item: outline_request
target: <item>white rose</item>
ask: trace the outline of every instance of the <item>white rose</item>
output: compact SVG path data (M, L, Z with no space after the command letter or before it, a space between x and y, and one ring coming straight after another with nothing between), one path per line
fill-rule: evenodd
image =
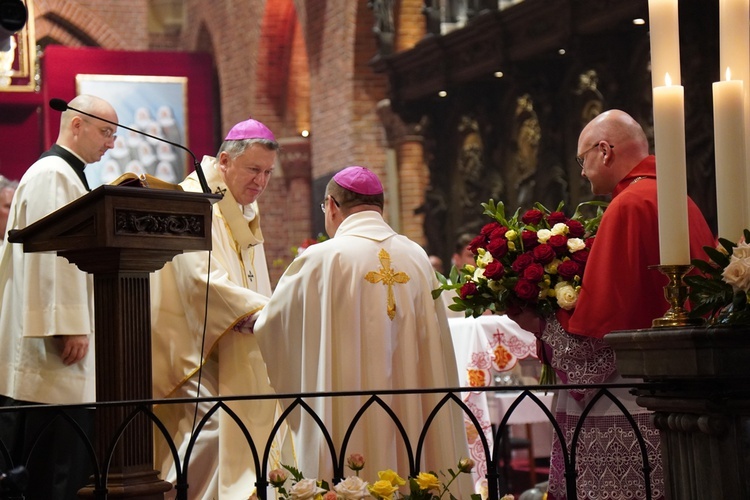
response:
M319 488L315 479L303 479L293 485L289 492L290 499L295 500L304 500L313 499L315 495L324 493L325 489Z
M557 223L552 227L551 231L551 235L563 235L567 234L569 230L568 226L564 223Z
M541 230L537 231L537 236L539 243L543 244L547 242L552 235L551 231L547 229L539 229Z
M337 484L334 488L335 492L342 498L345 500L359 500L365 498L369 498L370 494L367 488L368 482L364 481L360 478L356 476L350 476Z
M562 308L568 310L573 309L577 301L578 295L574 287L566 282L560 282L555 285L554 290L558 305Z
M475 283L478 283L480 279L485 279L484 272L485 274L485 269L482 267L478 267L474 272L472 279Z
M740 291L750 292L750 258L744 258L740 259L733 255L731 258L729 263L722 273L723 280L728 284L730 284L735 292Z
M750 257L750 244L744 242L740 242L737 247L733 249L733 257L737 257L739 259L744 259Z
M567 242L567 246L570 252L573 253L586 248L585 242L579 238L570 238Z
M490 263L494 261L494 259L491 253L489 252L483 252L485 253L480 253L476 260L478 266L483 268L485 267Z

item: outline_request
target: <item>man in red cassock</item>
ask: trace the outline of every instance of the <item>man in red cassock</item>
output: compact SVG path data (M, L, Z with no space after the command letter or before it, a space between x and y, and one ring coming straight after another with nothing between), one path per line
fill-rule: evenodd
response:
M611 331L650 328L654 319L662 317L669 307L663 293L667 278L652 266L660 264L655 158L649 154L648 140L641 126L628 114L619 110L610 110L599 115L586 125L579 137L577 160L595 195L612 194L612 200L603 217L588 260L577 305L572 311L558 310L556 316L542 321L526 312L515 318L524 327L539 334L547 352L552 354L551 364L564 384L624 383L616 369L614 351L601 339ZM635 433L623 414L608 398L603 397L593 407L582 427L576 451L576 483L578 499L615 499L646 498L642 459ZM635 420L646 443L651 474L652 499L664 498L664 483L658 430L652 424L648 410L639 407L627 389L610 390L624 404ZM568 453L575 428L584 409L598 391L592 390L560 390L555 416L564 434ZM691 258L707 259L702 247L715 245L715 238L696 204L688 199L688 211ZM559 440L554 436L550 468L549 500L566 498L564 460Z

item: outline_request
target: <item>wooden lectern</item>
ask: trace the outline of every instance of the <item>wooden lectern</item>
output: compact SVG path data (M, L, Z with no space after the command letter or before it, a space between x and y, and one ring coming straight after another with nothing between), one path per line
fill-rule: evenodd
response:
M25 252L54 251L84 271L94 275L95 315L96 392L98 402L152 399L149 273L159 269L176 255L189 250L211 250L211 204L221 196L167 190L104 185L24 229L10 232L8 242L23 243ZM96 410L96 446L101 478L79 492L80 496L102 498L163 498L163 493L171 488L170 483L160 480L153 464L152 422L142 413L130 423L114 449L110 449L118 429L133 409L111 405Z

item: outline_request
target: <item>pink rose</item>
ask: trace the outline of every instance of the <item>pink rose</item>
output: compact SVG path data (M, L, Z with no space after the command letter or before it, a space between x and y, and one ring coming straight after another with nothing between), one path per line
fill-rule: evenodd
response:
M537 263L533 263L526 268L521 275L523 279L528 280L532 282L537 283L543 279L544 275L544 270L541 264Z
M521 219L525 224L534 225L538 225L543 218L543 213L539 210L535 209L531 209L524 214Z
M489 279L496 280L500 280L503 278L505 269L502 263L498 260L494 260L489 264L487 265L484 272L484 276Z
M514 291L519 298L523 300L530 301L535 300L538 296L538 292L539 290L536 284L530 281L524 279L520 279L516 284L514 288Z
M365 463L365 459L361 454L357 453L352 453L347 459L347 465L350 469L354 471L358 471L363 469Z
M556 256L556 252L550 245L544 244L536 247L532 250L532 254L535 261L543 265L548 264L553 261Z
M531 253L527 252L518 256L514 262L512 263L511 267L515 272L520 274L523 270L534 262L534 258Z
M581 238L585 233L585 229L582 223L576 220L569 220L565 223L568 226L569 230L568 236L574 238Z
M576 275L581 276L583 271L582 266L578 263L572 260L562 262L557 268L557 271L560 277L561 277L565 280L569 280L573 279Z
M461 288L459 292L460 298L464 300L476 294L478 290L476 284L472 282L466 282Z

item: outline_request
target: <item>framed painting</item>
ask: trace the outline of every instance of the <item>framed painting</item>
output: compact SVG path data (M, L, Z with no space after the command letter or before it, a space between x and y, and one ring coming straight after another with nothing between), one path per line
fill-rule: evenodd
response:
M187 147L188 129L187 76L162 76L78 74L76 78L76 95L88 94L100 97L111 103L117 113L119 122L132 129ZM91 189L109 183L127 171L138 174L147 173L170 183L177 183L182 181L192 165L191 157L183 150L167 143L130 130L118 128L113 150L107 151L100 161L87 165L85 172Z
M22 29L4 38L0 36L0 92L34 92L38 85L38 75L36 45L34 30L33 2L25 2L28 16L27 22Z

